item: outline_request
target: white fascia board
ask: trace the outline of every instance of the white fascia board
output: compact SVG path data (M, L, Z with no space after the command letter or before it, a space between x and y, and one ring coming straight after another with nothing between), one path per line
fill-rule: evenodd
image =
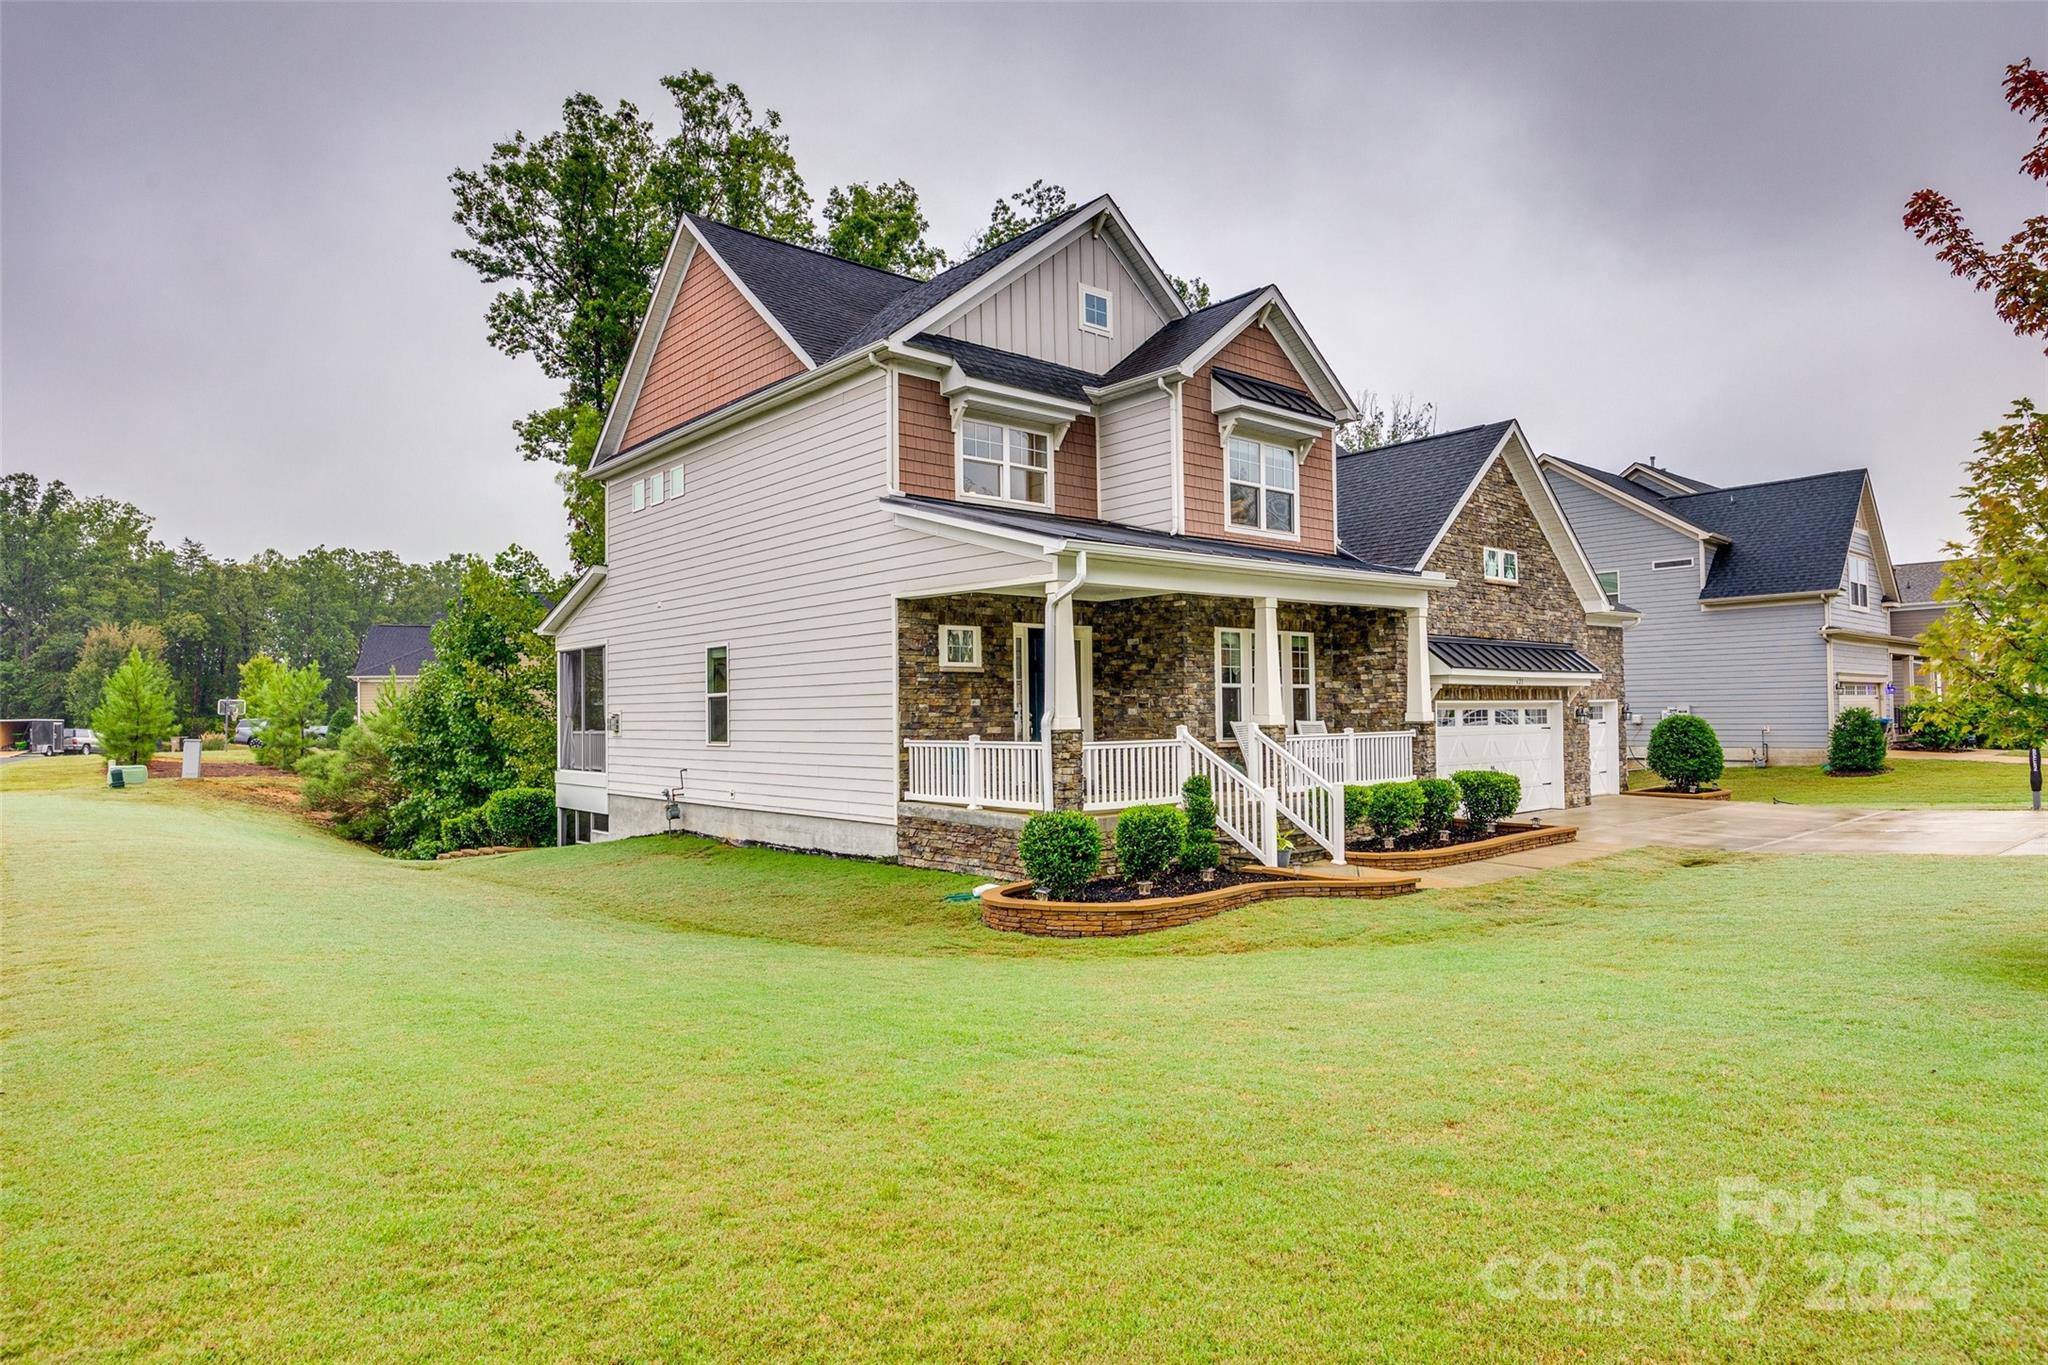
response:
M1192 311L1181 298L1170 277L1161 267L1110 196L1103 196L1109 201L1107 209L1096 217L1097 230L1107 227L1106 236L1110 245L1169 321L1185 316Z
M897 345L905 344L920 333L940 330L1052 252L1064 246L1082 233L1092 231L1097 218L1103 211L1115 208L1108 195L1103 195L1088 203L1065 224L1035 241L1026 248L934 305L891 334L888 340Z
M1728 544L1726 537L1705 530L1611 487L1600 480L1589 477L1552 455L1542 454L1537 457L1539 470L1553 470L1579 484L1680 534L1715 545Z
M910 507L897 505L889 507L896 525L904 529L932 532L982 547L1030 555L1056 556L1070 545L1064 537L1049 537L962 517L948 516L940 509L926 506Z
M682 426L652 438L603 467L592 471L591 476L607 483L654 463L672 459L692 443L756 418L781 405L807 398L857 376L856 371L871 368L886 375L887 369L882 360L885 347L878 345L848 354L819 367L790 376Z
M971 406L981 406L1000 413L1023 415L1038 421L1069 423L1093 412L1093 406L969 376L958 365L949 368L941 381L941 394L948 399L962 398Z
M597 462L616 452L628 421L631 408L636 404L659 339L678 294L698 240L685 219L680 221L659 275L657 285L641 323L619 385L605 419L593 457Z
M1511 423L1509 434L1513 441L1500 454L1564 570L1587 615L1608 610L1606 593L1600 588L1597 574L1543 474L1517 420Z
M1874 558L1879 570L1881 587L1886 595L1896 597L1898 592L1896 576L1879 514L1872 479L1866 474L1860 499L1861 510L1870 535Z
M1699 605L1702 610L1711 611L1743 607L1813 601L1822 601L1839 595L1839 590L1818 590L1804 592L1769 594L1708 599L1701 599Z
M1632 463L1622 471L1620 477L1627 479L1631 479L1638 475L1643 475L1671 490L1674 496L1687 496L1703 491L1686 485L1653 465L1638 461Z
M1889 647L1895 649L1914 647L1920 642L1916 639L1883 632L1862 630L1851 627L1828 626L1821 630L1824 639Z
M1484 686L1519 686L1564 688L1586 686L1600 680L1602 674L1577 672L1525 672L1452 668L1442 664L1432 652L1430 675L1433 685ZM1492 705L1488 699L1458 699L1444 704L1462 707L1478 707Z
M581 606L603 582L607 573L606 566L600 565L587 569L561 601L548 614L536 629L535 633L545 638L556 637Z

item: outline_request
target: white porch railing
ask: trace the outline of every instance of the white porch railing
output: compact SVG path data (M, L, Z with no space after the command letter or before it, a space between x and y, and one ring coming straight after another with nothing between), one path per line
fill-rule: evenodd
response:
M1084 809L1109 810L1138 804L1178 802L1189 771L1188 751L1179 739L1086 743L1083 749L1085 788Z
M1046 809L1047 745L1033 741L986 741L972 737L963 741L906 741L908 768L905 799L967 806L1025 810Z
M1218 828L1269 867L1278 858L1278 836L1276 803L1271 793L1261 788L1242 770L1197 739L1184 727L1177 727L1177 741L1187 754L1190 774L1208 777L1217 808Z
M1413 776L1413 732L1347 732L1319 736L1293 735L1285 740L1285 750L1324 780L1341 786L1412 780Z
M1255 726L1241 722L1235 727L1249 774L1262 785L1283 814L1326 851L1337 865L1345 862L1345 836L1343 786L1320 775Z

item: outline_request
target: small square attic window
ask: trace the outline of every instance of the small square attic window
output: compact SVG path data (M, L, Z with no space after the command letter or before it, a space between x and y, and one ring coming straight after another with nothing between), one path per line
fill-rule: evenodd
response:
M1113 298L1108 290L1083 283L1080 287L1080 325L1082 330L1105 336L1113 336Z

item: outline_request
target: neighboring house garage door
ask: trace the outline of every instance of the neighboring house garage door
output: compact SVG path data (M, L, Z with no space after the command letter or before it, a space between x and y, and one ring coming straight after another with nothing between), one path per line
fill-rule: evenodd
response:
M1838 681L1837 686L1837 715L1851 708L1860 707L1881 715L1882 711L1882 684L1874 682L1848 681Z
M1562 707L1557 701L1524 700L1441 704L1437 709L1437 760L1439 776L1447 776L1464 769L1488 769L1513 773L1522 781L1522 799L1518 811L1564 806Z

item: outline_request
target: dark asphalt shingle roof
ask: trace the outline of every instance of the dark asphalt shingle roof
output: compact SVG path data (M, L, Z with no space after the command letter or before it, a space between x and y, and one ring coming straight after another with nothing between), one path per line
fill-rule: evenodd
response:
M1036 535L1138 549L1159 549L1305 567L1384 573L1412 573L1403 567L1367 562L1350 553L1331 555L1157 531L1119 523L958 502L952 500L911 495L885 495L881 500L885 505L917 508Z
M1423 557L1481 468L1513 423L1500 421L1359 452L1340 453L1337 460L1336 509L1338 536L1346 551L1370 561L1420 570Z
M922 287L920 281L735 228L702 215L690 214L690 222L787 333L819 364L846 349L849 339L891 303Z
M1948 566L1948 561L1920 561L1893 565L1898 588L1898 600L1905 603L1931 602Z
M1098 383L1098 377L1089 372L1020 354L924 332L912 339L915 346L948 354L971 377L1081 403L1090 402L1084 387Z
M1450 668L1522 673L1600 673L1600 667L1574 647L1547 642L1491 639L1476 637L1439 635L1432 632L1428 639L1431 653Z
M1214 378L1230 391L1247 400L1327 421L1334 421L1334 416L1311 395L1300 390L1220 367L1210 370Z
M910 282L912 286L878 309L831 353L816 356L819 362L883 340L1057 228L1082 211L1084 204L1039 224L1000 245L959 264L924 282Z
M1247 305L1248 301L1268 286L1261 286L1168 322L1138 346L1102 376L1102 384L1106 386L1173 367L1194 354L1228 326Z
M1674 515L1666 505L1667 497L1656 490L1623 478L1618 474L1552 455L1545 458L1571 469L1625 495L1636 498L1652 507Z
M431 625L421 624L376 624L369 627L360 645L358 658L350 676L357 677L382 677L395 671L401 678L415 676L436 657L430 636Z
M1715 491L1716 486L1701 480L1682 475L1670 469L1651 465L1650 469L1663 478L1693 492ZM1652 483L1648 485L1654 493L1665 494L1665 490Z
M1718 490L1665 499L1664 506L1685 521L1726 538L1730 543L1716 548L1701 600L1834 590L1839 588L1868 473L1861 468Z

